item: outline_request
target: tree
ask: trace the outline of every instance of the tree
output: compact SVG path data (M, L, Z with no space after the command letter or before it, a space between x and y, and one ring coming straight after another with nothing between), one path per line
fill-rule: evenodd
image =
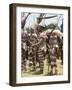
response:
M31 13L28 13L26 17L25 15L25 17L21 22L21 28L23 29L26 23L26 21L28 17Z
M63 31L63 20L62 18L61 30L62 33Z

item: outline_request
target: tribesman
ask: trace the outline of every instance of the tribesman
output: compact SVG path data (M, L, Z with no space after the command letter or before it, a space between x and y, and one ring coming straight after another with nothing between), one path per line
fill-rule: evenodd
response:
M41 37L37 34L38 35L37 39L37 43L36 43L31 46L34 48L32 49L37 48L35 51L35 55L37 55L35 57L36 59L34 59L34 62L36 60L36 62L39 63L40 73L43 73L43 70L44 62L43 62L45 59L44 46L45 48L44 44L45 46L45 42L43 37Z
M22 56L21 63L22 69L21 67L22 71L26 71L26 64L28 53L27 46L27 42L28 36L26 32L22 32L21 35L21 42L22 40L21 47L21 54Z
M44 64L45 56L45 46L46 48L45 43L45 39L43 37L39 37L38 40L39 45L38 43L37 57L37 61L39 62L40 72L41 73L43 73Z
M57 34L56 36L53 32L50 36L48 34L48 39L46 40L47 44L47 48L48 58L49 68L51 68L51 70L50 74L56 74L57 73L56 66L57 68L56 61L57 57L59 57L58 52L58 45Z
M30 44L28 52L29 53L28 56L29 61L32 63L33 69L35 71L36 71L36 67L37 59L37 47L36 46L32 46L37 43L37 37L36 33L34 33L30 36L29 40Z
M49 63L51 67L51 72L50 73L51 75L55 75L57 72L57 68L56 70L57 65L56 65L57 53L56 48L53 47L53 45L50 45L49 52Z

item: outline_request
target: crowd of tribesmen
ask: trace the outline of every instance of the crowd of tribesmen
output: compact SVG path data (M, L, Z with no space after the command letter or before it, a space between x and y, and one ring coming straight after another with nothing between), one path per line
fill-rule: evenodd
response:
M45 33L45 35L41 35L42 32L27 33L23 31L21 34L22 45L21 48L22 62L21 66L22 64L22 71L26 72L28 68L30 71L34 71L32 70L36 71L37 68L39 68L39 72L43 73L44 64L44 60L47 59L47 62L49 66L51 69L50 73L52 76L52 74L56 74L57 72L57 68L56 70L57 66L56 63L57 59L61 60L61 64L63 64L63 36L58 33L54 31L51 33ZM53 73L53 68L55 68L55 72Z

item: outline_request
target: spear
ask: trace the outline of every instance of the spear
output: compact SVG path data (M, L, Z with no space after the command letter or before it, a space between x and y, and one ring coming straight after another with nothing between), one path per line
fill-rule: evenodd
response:
M44 17L45 14L39 14L41 15L37 18L37 22L38 24L44 19L48 19L53 18L58 16L56 15L52 16Z
M48 19L53 18L58 16L56 14L55 16L51 16L45 17L39 17L36 19Z

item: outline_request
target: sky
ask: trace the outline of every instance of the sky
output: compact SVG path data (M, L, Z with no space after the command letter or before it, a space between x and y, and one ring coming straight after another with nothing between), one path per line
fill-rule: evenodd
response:
M52 16L56 16L54 15L58 16L53 18L47 19L43 19L41 23L39 24L43 26L48 25L52 23L55 23L53 24L58 23L58 25L59 27L62 23L63 15L59 14L54 14L48 13L44 15L45 17ZM26 23L24 29L28 28L26 27L32 27L33 29L36 24L37 26L37 18L39 15L39 13L31 13L28 17L26 21ZM23 11L22 16L21 14L22 18L26 18L24 17L29 13L25 13ZM23 17L23 12L24 14L24 15Z

